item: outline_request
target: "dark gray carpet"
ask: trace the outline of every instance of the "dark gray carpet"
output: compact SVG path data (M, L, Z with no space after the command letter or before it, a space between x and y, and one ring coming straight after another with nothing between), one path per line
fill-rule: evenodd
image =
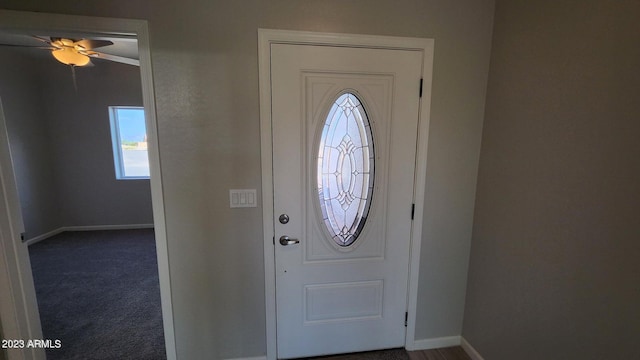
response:
M154 234L152 229L129 230L65 232L29 247L30 255L44 338L62 340L61 349L47 350L47 360L99 359L104 360L118 359L159 360L166 359L160 303L160 298Z

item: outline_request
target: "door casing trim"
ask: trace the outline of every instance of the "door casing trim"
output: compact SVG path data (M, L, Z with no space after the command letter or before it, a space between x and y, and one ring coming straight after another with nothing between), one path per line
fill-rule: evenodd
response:
M267 352L267 360L277 359L276 295L274 242L275 237L273 220L274 216L273 207L274 203L271 90L271 62L270 49L272 44L325 45L423 51L422 77L423 81L422 95L420 102L415 172L414 193L415 212L412 224L409 266L408 302L407 306L408 312L405 348L412 351L415 347L415 338L418 280L420 261L426 180L428 140L429 131L434 43L434 39L366 35L259 29L258 38L261 152L264 261L265 273L266 342Z

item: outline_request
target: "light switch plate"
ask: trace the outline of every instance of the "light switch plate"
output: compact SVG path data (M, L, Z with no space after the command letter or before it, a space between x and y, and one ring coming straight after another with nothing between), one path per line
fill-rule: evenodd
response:
M230 208L253 207L257 207L257 196L256 189L229 189L230 197Z

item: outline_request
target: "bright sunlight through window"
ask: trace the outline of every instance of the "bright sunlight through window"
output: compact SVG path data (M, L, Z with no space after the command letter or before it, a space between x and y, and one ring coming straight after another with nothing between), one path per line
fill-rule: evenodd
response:
M147 145L147 138L144 114L144 109L140 107L110 106L109 111L116 177L118 179L148 179L150 175Z

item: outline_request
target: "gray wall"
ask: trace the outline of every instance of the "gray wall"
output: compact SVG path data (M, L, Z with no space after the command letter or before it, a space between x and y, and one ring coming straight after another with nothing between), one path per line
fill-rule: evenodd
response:
M640 1L538 1L497 1L485 124L483 135L463 336L487 359L639 359L640 301L640 220L640 100L640 46Z
M459 335L461 331L477 171L492 28L493 0L419 0L385 1L381 0L325 1L277 0L217 1L196 0L143 2L122 0L82 2L4 0L3 6L9 9L148 19L159 130L160 151L166 211L168 244L177 347L180 359L196 359L205 356L214 359L265 355L264 279L261 208L228 209L228 189L233 188L260 188L259 104L257 58L257 28L271 28L357 33L435 38L435 60L425 217L421 261L417 339Z
M0 360L5 360L6 358L6 351L4 349L0 349ZM0 339L4 339L4 338L1 325L2 323L0 318Z
M0 48L0 96L3 102L25 225L26 240L65 226L152 224L151 198L148 180L119 181L115 179L108 112L108 105L142 105L139 69L135 67L102 61L96 67L76 69L78 86L78 92L74 89L70 69L45 55L23 50Z
M9 135L12 155L25 227L25 238L29 239L60 227L62 220L62 210L60 206L54 169L46 113L42 105L40 73L33 70L38 68L38 61L30 56L28 52L4 48L0 48L0 95L3 105L6 124Z
M94 59L96 66L76 69L78 91L74 90L70 68L54 61L42 61L44 82L42 90L54 155L54 164L61 209L64 215L62 223L66 226L153 224L149 180L117 180L115 176L108 107L113 105L142 106L141 80L138 67Z

